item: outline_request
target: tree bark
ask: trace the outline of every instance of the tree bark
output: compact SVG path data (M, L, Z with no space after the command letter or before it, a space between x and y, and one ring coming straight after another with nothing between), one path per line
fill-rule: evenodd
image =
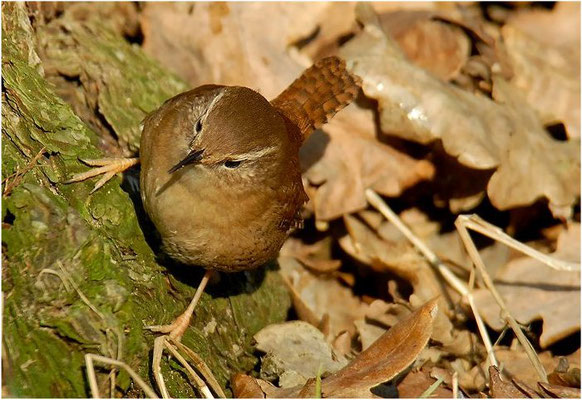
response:
M80 20L67 12L48 23L33 27L24 3L2 3L3 53L2 121L3 227L3 356L5 395L20 397L90 397L85 376L84 353L96 353L125 361L150 383L151 349L155 336L143 329L144 325L169 323L186 308L203 273L199 268L176 265L160 254L152 228L140 209L139 196L121 189L118 177L93 194L89 193L95 181L66 185L62 181L85 168L78 159L103 158L102 148L118 155L138 150L141 119L166 99L186 89L185 83L159 66L112 29L103 19L90 17ZM231 373L251 370L257 362L251 343L252 336L264 326L285 320L290 304L289 298L275 265L252 272L224 276L203 295L183 342L205 360L220 383L226 388ZM177 365L164 361L162 369L172 396L186 397L196 394ZM126 373L120 372L117 379L118 394L141 396ZM99 369L99 378L104 388L108 370Z

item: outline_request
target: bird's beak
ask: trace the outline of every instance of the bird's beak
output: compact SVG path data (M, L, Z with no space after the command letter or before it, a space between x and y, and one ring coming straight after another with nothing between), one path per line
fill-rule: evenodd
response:
M193 150L189 152L189 153L186 157L174 166L167 172L171 174L177 171L183 167L187 165L196 163L200 161L202 157L204 150Z

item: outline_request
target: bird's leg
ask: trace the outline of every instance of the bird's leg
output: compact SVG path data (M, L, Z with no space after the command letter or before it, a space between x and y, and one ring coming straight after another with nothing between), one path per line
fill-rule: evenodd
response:
M91 191L91 194L101 187L114 176L118 173L122 172L131 167L139 163L139 158L135 157L136 158L108 158L88 160L80 160L84 163L92 167L96 167L85 172L76 174L64 183L68 183L79 182L99 175L103 175Z
M171 338L179 342L188 326L194 310L209 280L213 273L211 270L207 270L200 283L192 300L185 311L185 312L175 319L174 322L168 325L164 325L146 326L145 329L148 329L154 332L159 332L167 334Z
M168 339L173 341L179 343L188 326L194 310L209 280L213 273L211 270L207 270L204 275L200 283L192 300L185 311L170 324L166 325L147 326L144 328L155 332L159 332L167 334L159 337L154 340L152 363L152 369L157 385L161 392L163 398L169 398L165 383L161 374L161 360L164 348L168 348Z

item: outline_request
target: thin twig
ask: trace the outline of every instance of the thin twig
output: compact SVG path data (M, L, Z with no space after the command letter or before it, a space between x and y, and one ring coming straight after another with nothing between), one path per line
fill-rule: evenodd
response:
M384 202L380 196L370 189L366 189L365 194L368 201L386 218L397 227L400 231L422 254L428 261L430 265L434 267L448 283L454 289L466 299L470 306L475 318L477 325L480 334L487 352L490 365L498 366L489 335L477 308L472 294L467 287L420 239L409 229L389 206Z
M420 396L420 398L426 398L430 397L435 390L440 386L444 379L441 377L439 377L436 381L427 388Z
M164 336L160 336L154 339L154 348L152 364L152 370L154 378L163 398L166 399L170 398L169 394L167 390L163 376L161 372L161 359L165 345L167 337L165 334Z
M76 283L68 274L61 262L57 260L57 264L63 273L63 274L67 279L79 296L84 303L103 320L106 321L105 317L90 301L84 294L80 289Z
M51 274L57 276L61 281L67 292L70 292L71 288L70 287L67 279L60 273L59 272L49 268L46 268L41 270L37 277L38 282L43 274Z
M6 183L3 193L4 197L8 196L11 192L20 182L26 173L32 169L35 165L38 160L45 151L47 149L43 146L39 151L24 167L21 171L17 171L10 176L4 179L2 183ZM8 182L8 178L14 177L12 181Z
M461 214L455 221L455 225L460 236L469 255L472 260L474 265L480 273L484 283L501 309L503 317L512 329L519 341L542 382L548 382L547 378L547 374L538 356L533 347L511 314L504 301L495 286L484 264L474 243L470 237L467 227L472 227L472 224L467 224L466 221L471 221L470 217ZM490 237L491 232L482 230L478 231ZM494 227L498 230L500 228Z
M456 399L458 398L458 372L456 371L455 370L452 376L452 386L453 398Z
M152 398L158 398L157 394L144 382L134 370L125 363L121 361L106 357L94 354L85 354L86 370L88 380L91 392L93 398L100 398L99 393L95 371L93 363L94 361L119 367L125 369L139 387L143 390L147 397Z
M177 347L189 357L194 364L194 365L205 379L208 384L217 395L222 398L227 398L226 394L223 392L222 388L214 376L211 370L200 356L191 349L180 342L176 341L175 339L171 339L173 344Z
M473 230L519 251L526 255L538 260L549 267L559 271L580 271L581 267L580 263L574 263L556 259L546 254L540 252L516 240L505 233L498 227L484 220L474 213L470 215L459 215L458 219L462 220L465 227Z
M195 383L197 387L201 392L205 398L210 399L215 399L208 387L204 381L194 370L190 365L178 351L176 347L171 343L170 344L167 340L164 342L165 346L187 371L188 374Z

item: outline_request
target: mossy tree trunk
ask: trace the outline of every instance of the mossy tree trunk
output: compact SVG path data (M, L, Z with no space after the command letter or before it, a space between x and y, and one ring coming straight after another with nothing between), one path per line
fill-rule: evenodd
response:
M4 383L9 395L21 397L86 397L90 395L84 372L84 354L89 352L122 359L150 383L151 349L155 336L143 329L144 325L169 322L183 311L192 296L202 274L199 269L173 265L158 254L156 247L146 241L151 226L138 217L139 204L120 188L120 178L114 179L94 194L89 194L94 182L66 185L61 182L85 168L78 159L103 157L102 149L111 146L111 139L104 136L105 131L112 130L120 145L120 154L138 150L141 119L168 98L187 88L183 82L163 69L102 22L91 20L77 21L66 14L46 25L32 28L26 7L23 3L2 3L3 53L2 123L3 229L3 349ZM269 268L242 274L226 275L203 296L183 343L200 354L224 387L233 372L251 370L257 361L251 345L252 335L264 326L284 320L290 304L289 297L277 272ZM186 397L194 394L177 365L164 362L163 369L172 396ZM128 376L120 372L118 379L119 395L135 390ZM104 370L99 376L103 382L107 374Z

